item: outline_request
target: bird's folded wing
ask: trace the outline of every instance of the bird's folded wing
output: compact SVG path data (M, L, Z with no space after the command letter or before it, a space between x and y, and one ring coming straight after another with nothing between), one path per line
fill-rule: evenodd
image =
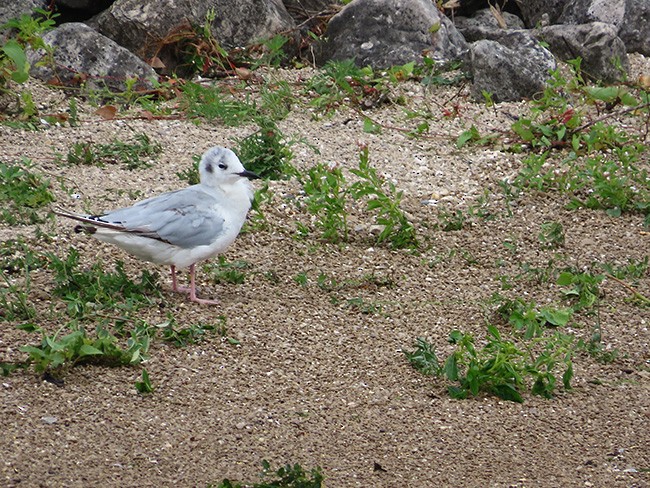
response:
M189 248L212 244L224 230L224 220L215 196L197 186L186 188L186 189L168 193L142 201L131 207L122 208L102 215L86 217L69 213L61 215L93 225L163 241L182 248Z

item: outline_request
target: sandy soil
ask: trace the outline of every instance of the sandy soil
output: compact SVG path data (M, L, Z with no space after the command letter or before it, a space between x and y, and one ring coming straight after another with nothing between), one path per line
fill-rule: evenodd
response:
M576 355L574 389L549 400L527 394L522 405L485 395L461 401L448 398L444 380L425 377L410 366L403 354L420 335L436 345L442 355L451 352L446 336L454 328L484 336L485 322L497 320L490 299L494 293L545 303L561 303L559 286L520 277L524 265L542 268L552 259L561 267L589 268L593 263L625 264L648 256L649 238L640 216L611 217L601 211L566 211L564 196L528 193L514 203L512 215L507 216L498 181L515 176L524 157L489 147L455 148L455 137L474 123L483 134L506 128L526 104L504 104L492 109L469 101L466 90L438 87L430 93L410 84L404 89L411 108L434 107L429 137L413 139L396 129L368 135L361 114L344 108L331 117L316 119L301 107L279 124L286 135L304 138L307 143L294 146L296 167L303 171L319 161L348 168L358 165L359 144L368 144L372 164L405 192L403 207L412 217L423 245L419 254L373 245L369 213L351 209L353 232L349 243L339 246L318 241L317 235L296 239L296 222L308 223L311 217L294 204L301 189L295 180L269 183L275 198L263 208L270 226L242 233L225 258L249 263L244 284L214 284L201 270L201 296L220 300L219 307L198 306L171 292L167 270L136 260L118 250L73 233L71 223L51 221L42 228L53 239L36 238L32 227L0 226L2 241L22 235L39 251L52 251L65 258L71 245L80 251L84 267L100 260L108 270L118 258L134 278L144 269L160 272L163 294L141 317L155 325L172 313L179 324L216 323L224 315L229 336L240 341L235 346L216 334L197 344L181 348L155 340L146 366L156 391L149 395L138 394L134 387L142 368L86 366L70 369L61 388L28 371L2 378L0 388L0 485L14 487L205 486L225 479L256 480L263 458L275 466L288 463L322 467L328 487L557 487L561 486L650 487L650 395L649 310L631 302L629 290L612 280L605 280L599 316L606 348L620 351L615 362L603 364L586 354ZM5 163L25 156L54 181L60 176L80 198L74 199L56 183L52 188L61 206L98 211L133 203L129 191L141 198L184 186L175 173L189 167L192 157L213 145L234 146L233 138L247 135L252 129L176 120L101 119L89 104L80 103L80 127L56 127L34 132L0 126L0 153ZM164 147L151 169L129 171L119 167L69 166L55 161L76 142L129 141L142 131ZM52 295L53 279L48 271L34 270L30 299L37 303L39 324L49 328L62 300ZM437 228L439 209L464 209L484 196L495 219L472 218L461 231L445 232ZM25 358L17 349L36 338L15 328L15 323L0 320L0 362ZM542 222L561 221L567 235L563 248L546 250L537 239ZM65 112L69 101L60 93L32 86L41 113ZM386 105L368 112L375 121L406 128L403 107ZM585 315L571 332L588 339L596 318ZM442 110L456 94L460 117L443 118ZM650 277L647 273L633 285L650 297ZM321 273L335 279L340 286L325 289L317 285ZM368 313L353 305L361 300L375 308ZM504 291L501 276L509 276L514 288ZM304 272L309 280L301 285L293 278Z

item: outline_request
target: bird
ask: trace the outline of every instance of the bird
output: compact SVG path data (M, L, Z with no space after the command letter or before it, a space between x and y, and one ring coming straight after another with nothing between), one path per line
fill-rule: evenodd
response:
M115 245L139 259L157 264L170 266L173 292L188 292L190 301L202 304L217 304L217 301L198 298L196 294L196 264L223 252L233 243L240 232L252 203L254 193L250 180L260 178L256 173L246 170L237 156L233 151L224 147L214 146L203 154L198 166L200 183L143 200L129 207L120 208L97 215L82 215L61 208L53 209L54 214L80 222L73 230L77 233L89 234L101 241ZM190 277L190 288L178 287L176 270L189 267Z

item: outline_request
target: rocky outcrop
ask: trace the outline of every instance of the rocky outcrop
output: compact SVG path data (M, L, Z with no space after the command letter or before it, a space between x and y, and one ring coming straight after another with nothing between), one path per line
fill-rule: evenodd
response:
M551 53L543 47L526 31L520 30L504 33L498 41L490 40L483 40L473 43L471 49L471 72L473 79L471 92L474 99L483 99L483 92L491 93L493 101L512 101L530 97L543 90L549 77L549 71L556 68L555 59Z
M629 70L629 64L626 51L626 46L616 33L616 29L612 25L599 22L593 22L588 24L572 25L556 25L544 27L534 32L542 40L548 43L551 51L560 59L565 61L575 59L579 57L582 59L581 66L582 73L587 79L609 83L621 81Z
M555 63L549 50L561 61L581 57L583 74L592 80L608 83L620 81L628 69L627 52L635 51L650 55L650 2L646 0L516 0L504 5L510 12L500 12L497 8L476 10L486 2L478 0L466 0L455 6L449 1L442 6L456 21L444 15L431 0L354 0L345 6L336 0L47 0L14 0L0 4L0 22L55 4L62 13L58 20L65 23L46 38L54 47L58 67L51 72L42 67L31 72L47 80L56 79L67 84L106 76L105 85L113 89L122 89L125 76L137 76L146 87L146 79L154 73L144 63L155 65L159 74L188 75L197 71L191 60L202 55L207 60L221 48L228 49L258 43L279 33L300 42L285 44L285 52L309 52L309 60L322 64L330 60L353 59L357 65L382 69L411 62L420 62L426 57L440 63L463 60L474 81L472 96L481 99L483 91L491 92L495 100L512 100L529 97L542 89ZM204 43L206 31L217 41L210 52L188 52ZM321 32L330 15L324 38L315 45L310 44L310 32ZM95 31L94 35L69 20L81 17ZM85 50L70 32L76 32L92 48ZM105 36L118 44L106 44ZM549 51L541 45L540 40L548 43Z
M466 58L468 50L468 45L449 19L440 13L431 0L412 0L405 2L398 0L355 0L344 8L329 21L326 34L327 40L321 45L318 61L321 65L330 60L353 59L358 66L369 66L378 69L422 60L423 55L442 62Z
M148 89L152 87L151 79L155 79L156 74L150 66L129 51L82 23L66 23L42 36L47 45L56 46L52 59L48 59L45 52L41 50L28 53L28 58L33 67L31 74L36 77L49 82L67 85L77 85L83 82L88 86L94 88L106 88L117 91L124 91L126 87L126 79L136 78L135 89Z
M646 0L572 0L566 4L558 22L564 24L582 24L594 22L601 22L609 24L615 28L617 34L626 46L627 52L637 52L650 56L650 2Z
M89 24L102 33L146 60L158 52L163 42L184 26L209 26L212 34L224 49L247 45L255 41L269 38L278 33L292 29L295 25L280 0L255 1L249 0L116 0L111 7L92 19Z

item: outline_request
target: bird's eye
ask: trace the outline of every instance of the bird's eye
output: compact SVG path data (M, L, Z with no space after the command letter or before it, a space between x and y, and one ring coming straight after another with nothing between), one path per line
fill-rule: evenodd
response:
M218 165L219 168L223 170L226 170L227 169L227 165L223 163L222 163Z

